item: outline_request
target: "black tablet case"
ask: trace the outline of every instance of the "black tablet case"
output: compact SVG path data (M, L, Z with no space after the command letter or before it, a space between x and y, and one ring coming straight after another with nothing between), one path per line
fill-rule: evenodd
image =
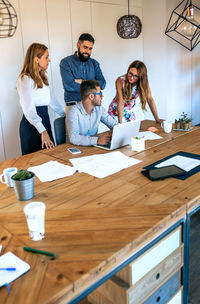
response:
M158 161L143 168L144 169L151 169L155 167L158 164L173 157L178 155L181 156L187 157L200 160L200 155L186 152L182 151L180 151L176 153L168 156ZM192 169L186 174L182 176L179 176L173 177L181 180L184 180L191 176L200 171L200 165Z

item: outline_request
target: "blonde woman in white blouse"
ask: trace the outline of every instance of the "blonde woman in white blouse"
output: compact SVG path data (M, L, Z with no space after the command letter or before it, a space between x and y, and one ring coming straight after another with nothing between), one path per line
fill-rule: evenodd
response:
M48 49L45 45L37 43L32 43L28 49L25 58L22 70L17 81L17 89L20 98L20 102L23 112L23 116L20 125L20 133L21 149L23 155L34 152L44 148L51 149L54 147L54 143L51 128L48 112L48 105L61 116L65 116L65 113L62 107L52 95L50 91L48 79L46 75L46 71L50 62Z

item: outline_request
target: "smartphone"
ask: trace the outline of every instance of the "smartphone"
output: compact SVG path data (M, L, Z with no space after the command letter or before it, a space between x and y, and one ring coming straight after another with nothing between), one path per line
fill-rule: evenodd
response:
M184 170L174 165L169 165L171 166L167 166L159 168L154 167L154 168L140 172L152 180L156 180L163 179L170 177L173 177L182 175L187 174L187 171Z
M73 147L75 148L68 148L68 151L73 154L78 154L82 152L77 148Z

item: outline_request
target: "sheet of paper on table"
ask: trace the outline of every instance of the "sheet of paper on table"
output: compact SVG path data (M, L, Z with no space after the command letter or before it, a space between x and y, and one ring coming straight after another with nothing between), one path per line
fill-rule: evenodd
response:
M188 172L189 171L194 168L200 165L200 160L188 157L182 156L176 155L178 156L171 157L171 158L167 160L162 162L155 166L156 167L158 168L167 166L171 165L175 165L183 169Z
M0 287L10 283L11 282L16 279L20 276L26 272L30 269L30 265L25 262L11 252L8 252L1 256L0 257L0 268L8 268L13 267L17 269L15 271L11 271L1 270L0 273Z
M70 159L70 161L76 169L80 172L84 172L91 175L99 178L103 178L110 175L120 171L121 170L130 167L142 161L127 156L122 153L118 151L114 151L109 153L93 155L91 156L76 158Z
M67 165L65 165L56 161L50 161L40 165L28 168L28 170L34 172L36 176L40 179L41 182L47 182L59 179L60 178L66 177L74 174L76 170L74 167L71 167Z
M139 137L143 137L143 135L145 140L149 140L162 139L162 137L158 135L153 132L149 131L142 131L144 132L139 132Z

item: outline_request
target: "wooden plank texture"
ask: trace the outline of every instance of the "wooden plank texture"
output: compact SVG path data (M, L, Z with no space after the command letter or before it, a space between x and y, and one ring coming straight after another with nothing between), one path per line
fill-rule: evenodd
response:
M5 288L0 288L0 297L4 297L2 303L21 304L22 297L26 296L26 304L39 303L66 303L99 279L159 235L185 215L190 201L198 205L200 173L198 173L184 181L172 178L161 181L152 182L143 176L140 172L143 167L164 157L181 150L194 153L199 153L200 132L198 128L193 128L190 133L173 131L170 135L163 133L158 124L148 121L142 128L155 125L159 130L158 134L164 135L162 140L147 142L147 149L139 153L132 152L129 147L124 147L121 151L143 161L141 163L103 179L98 179L83 173L77 173L72 176L49 183L41 183L36 177L35 190L35 197L31 200L24 202L17 200L13 190L0 183L0 224L7 239L3 239L3 254L9 250L9 239L13 240L13 251L16 245L19 256L31 264L31 270L12 284L12 291L8 299ZM66 164L70 165L69 158L74 157L67 151L68 143L57 147L53 150L46 150L0 163L1 172L5 167L12 166L24 168L51 160L57 160ZM30 239L23 209L26 203L39 200L46 204L45 237L42 241L35 242ZM47 257L23 252L22 247L24 245L56 253L56 260L52 261ZM79 147L83 153L77 157L107 152L93 147Z

